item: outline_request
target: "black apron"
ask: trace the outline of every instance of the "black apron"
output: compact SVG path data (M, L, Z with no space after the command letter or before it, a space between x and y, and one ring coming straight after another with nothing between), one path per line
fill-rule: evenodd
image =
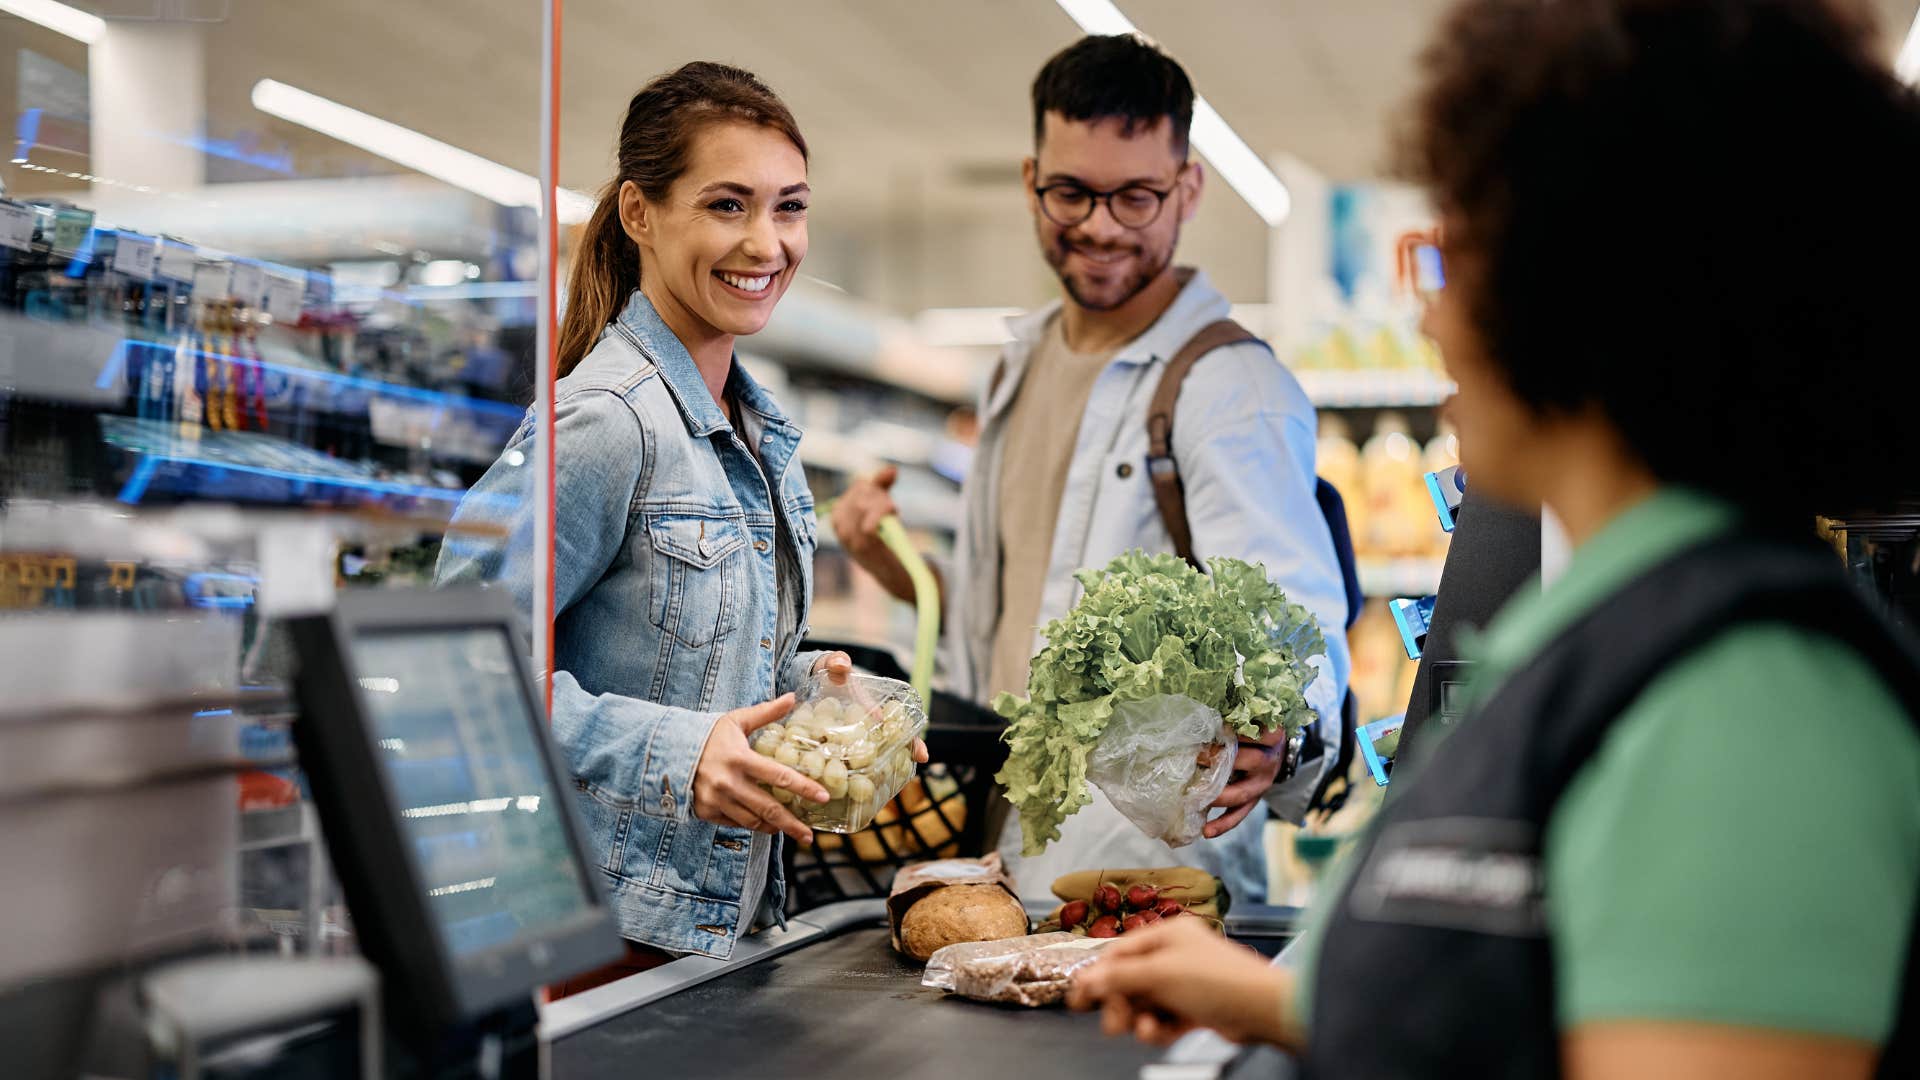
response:
M1391 795L1355 857L1360 861L1327 924L1319 951L1306 1070L1312 1077L1552 1077L1561 1072L1554 975L1546 918L1542 836L1559 797L1643 688L1670 665L1740 623L1785 623L1830 636L1858 651L1888 683L1912 720L1920 716L1920 653L1916 653L1845 578L1830 550L1738 536L1694 546L1646 573L1562 633L1446 738L1428 748ZM1882 1059L1881 1076L1920 1076L1915 1056L1917 941L1910 930L1900 1017Z

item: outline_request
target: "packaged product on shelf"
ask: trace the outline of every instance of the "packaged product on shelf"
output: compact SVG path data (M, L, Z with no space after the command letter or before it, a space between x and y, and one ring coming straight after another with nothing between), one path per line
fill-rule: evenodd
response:
M1425 554L1432 515L1422 479L1422 450L1410 436L1406 419L1398 413L1381 413L1372 436L1361 449L1361 469L1369 508L1366 517L1370 552L1393 557Z
M812 829L848 834L865 828L915 774L912 746L928 725L924 710L911 686L898 681L856 674L841 684L826 676L815 676L800 688L798 703L786 719L755 731L750 743L757 752L793 768L824 786L831 800L822 806L796 797L782 788L768 790Z
M896 876L886 904L893 948L916 960L925 961L941 949L957 943L991 941L1027 935L1028 919L1012 878L1005 873L998 853L979 859L948 859L906 866Z
M1345 506L1350 534L1358 546L1367 535L1367 497L1362 477L1359 447L1354 443L1347 420L1337 413L1325 412L1320 415L1316 454L1316 468L1318 475L1332 485L1339 493Z

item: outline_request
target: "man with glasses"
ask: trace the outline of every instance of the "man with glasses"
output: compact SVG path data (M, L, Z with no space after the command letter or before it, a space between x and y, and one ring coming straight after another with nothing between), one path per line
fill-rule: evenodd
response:
M1061 301L1010 323L1013 336L987 394L979 447L962 493L966 511L954 563L943 577L953 685L981 703L1002 691L1024 694L1041 627L1068 612L1080 593L1072 574L1133 549L1234 557L1264 564L1274 581L1317 616L1328 645L1307 699L1320 715L1324 746L1335 746L1349 665L1345 638L1346 600L1334 544L1315 497L1315 415L1305 393L1264 343L1249 339L1207 350L1179 384L1169 449L1184 495L1183 513L1164 512L1151 475L1148 415L1168 364L1202 331L1228 316L1229 304L1201 272L1173 264L1180 228L1195 215L1206 177L1187 146L1195 95L1185 71L1155 46L1133 36L1086 37L1049 60L1033 84L1035 152L1022 169L1041 251L1061 282ZM1268 807L1297 820L1332 754L1308 762L1277 787L1283 751L1277 734L1264 745L1244 745L1205 841L1178 852L1141 834L1101 796L1063 825L1063 837L1039 858L1016 861L1023 890L1042 897L1054 876L1090 866L1201 865L1226 878L1236 897L1258 901L1266 894L1261 834ZM912 583L876 534L880 519L893 511L891 469L857 482L834 508L833 525L844 548L896 596L911 601ZM1008 822L1000 834L1006 855L1018 856L1018 822Z

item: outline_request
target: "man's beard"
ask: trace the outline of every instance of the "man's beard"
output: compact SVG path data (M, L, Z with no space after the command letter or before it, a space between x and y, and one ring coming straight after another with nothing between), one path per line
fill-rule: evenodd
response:
M1107 300L1086 296L1078 282L1064 269L1069 255L1074 249L1086 247L1072 243L1062 236L1046 249L1046 258L1068 294L1080 307L1091 311L1106 312L1120 308L1140 294L1167 269L1172 260L1173 243L1160 252L1151 251L1140 245L1133 245L1132 252L1136 257L1116 299Z

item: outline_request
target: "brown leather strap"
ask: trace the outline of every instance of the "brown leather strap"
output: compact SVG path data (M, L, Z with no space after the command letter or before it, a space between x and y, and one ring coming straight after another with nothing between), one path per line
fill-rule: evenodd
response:
M1259 338L1231 319L1222 319L1203 328L1169 360L1152 399L1147 418L1148 446L1147 469L1163 522L1171 537L1176 553L1196 567L1204 569L1194 553L1185 507L1184 490L1172 449L1172 433L1176 402L1184 379L1200 358L1219 348Z

